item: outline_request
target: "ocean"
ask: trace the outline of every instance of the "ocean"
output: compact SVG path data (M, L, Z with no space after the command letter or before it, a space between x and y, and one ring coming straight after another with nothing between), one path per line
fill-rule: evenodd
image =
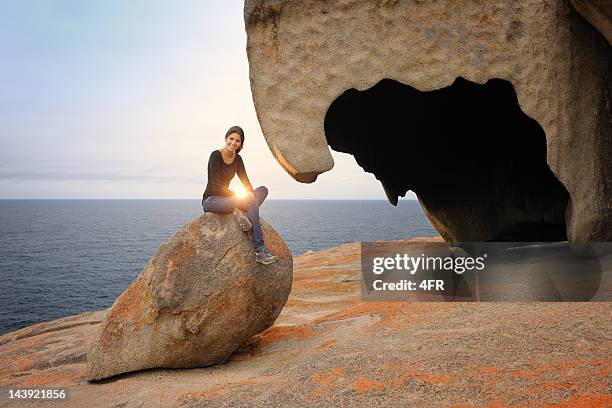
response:
M79 313L107 308L140 272L161 244L191 219L201 214L200 200L0 200L0 335L33 324ZM424 215L418 201L402 200L396 208L381 200L267 200L259 212L284 239L294 256L349 242L402 239L418 236L438 235Z

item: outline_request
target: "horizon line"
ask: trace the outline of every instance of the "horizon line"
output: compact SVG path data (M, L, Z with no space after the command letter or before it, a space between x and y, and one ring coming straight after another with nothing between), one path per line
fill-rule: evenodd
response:
M29 200L33 201L38 200L58 200L56 201L65 200L73 200L75 201L80 200L84 201L89 200L131 200L140 200L144 201L149 200L194 200L201 201L201 198L42 198L0 198L0 201L24 201ZM285 200L283 201L316 201L314 200L323 201L383 201L387 202L389 200L382 198L269 198L265 201ZM399 201L418 201L418 199L410 198L399 198Z

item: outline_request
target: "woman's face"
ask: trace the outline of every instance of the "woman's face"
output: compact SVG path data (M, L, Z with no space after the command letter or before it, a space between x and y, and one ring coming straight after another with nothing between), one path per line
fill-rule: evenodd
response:
M232 133L225 138L226 145L226 149L233 153L236 153L236 150L240 147L242 143L240 135L236 133Z

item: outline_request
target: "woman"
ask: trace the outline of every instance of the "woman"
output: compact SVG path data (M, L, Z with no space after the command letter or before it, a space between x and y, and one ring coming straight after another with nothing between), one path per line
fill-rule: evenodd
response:
M244 145L244 131L238 126L232 126L225 135L225 145L222 149L213 151L210 156L208 164L208 176L207 185L202 198L202 204L204 212L223 213L229 213L233 212L239 225L243 231L252 230L252 239L255 250L256 261L266 265L278 261L277 257L273 256L264 243L262 230L259 219L259 209L268 194L267 188L263 186L253 189L247 176L242 159L239 153ZM231 180L237 173L248 194L244 197L238 197L228 188ZM240 209L246 211L246 217Z

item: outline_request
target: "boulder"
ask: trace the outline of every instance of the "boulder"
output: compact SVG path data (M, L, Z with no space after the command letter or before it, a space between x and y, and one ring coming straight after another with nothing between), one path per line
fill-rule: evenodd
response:
M293 262L291 254L281 237L262 219L262 227L266 244L279 259L276 263L266 266L256 263L249 235L239 230L232 216L206 213L190 222L164 243L137 278L117 299L110 309L87 356L87 381L97 380L127 372L156 367L182 368L206 366L223 362L251 336L264 330L272 325L286 303L292 284Z
M361 167L379 179L392 204L410 189L417 194L426 214L447 241L531 240L612 241L612 127L612 49L604 37L607 28L595 28L566 1L393 1L246 0L244 10L251 88L258 119L270 150L284 169L299 182L314 182L319 174L330 170L334 164L330 149L353 154ZM473 175L491 178L485 184L465 186ZM607 17L594 12L595 26L607 27ZM605 5L608 1L572 1L576 4ZM436 131L445 124L453 132L449 136ZM490 128L472 128L482 125L483 117L492 121ZM465 139L465 153L452 150ZM393 139L392 149L378 148ZM438 180L430 176L436 169L442 174ZM583 7L577 9L589 18ZM401 167L412 162L419 165Z

